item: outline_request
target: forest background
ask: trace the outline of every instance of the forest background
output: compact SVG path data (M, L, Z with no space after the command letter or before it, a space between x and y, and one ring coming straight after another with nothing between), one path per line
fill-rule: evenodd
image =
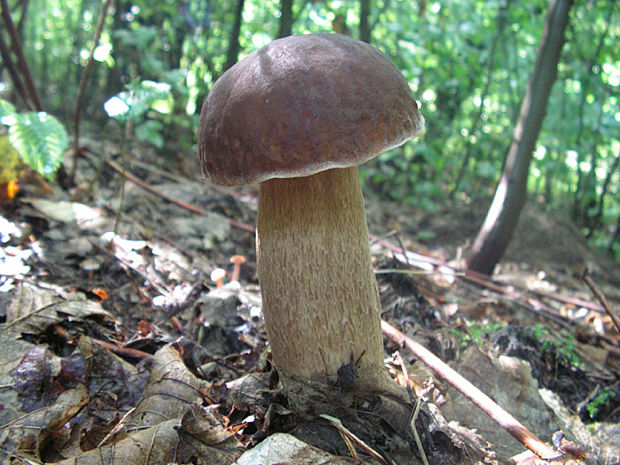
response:
M40 103L10 84L5 59L0 70L0 97L12 101L18 111L45 109L67 128L103 139L122 130L143 142L155 146L163 157L194 157L195 130L202 102L214 81L236 61L278 37L311 32L341 32L371 43L388 55L406 77L420 104L428 125L423 136L361 167L366 193L433 211L450 200L466 206L490 199L498 182L543 34L548 2L543 0L411 1L390 0L280 1L232 0L150 1L36 0L2 1L4 14L10 12ZM619 4L616 0L578 1L572 6L561 58L532 161L528 181L528 199L571 219L595 247L617 260L620 256L620 41ZM103 18L100 38L94 40L99 18ZM44 162L57 167L63 154ZM69 146L67 135L60 137L60 145ZM1 32L4 44L11 43L5 30Z

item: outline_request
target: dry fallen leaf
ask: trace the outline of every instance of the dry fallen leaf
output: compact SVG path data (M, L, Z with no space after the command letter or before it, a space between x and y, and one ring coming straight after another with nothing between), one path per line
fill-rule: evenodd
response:
M63 392L52 405L35 410L9 423L2 426L2 432L0 438L0 447L4 453L29 456L39 459L41 447L45 444L46 440L54 434L83 408L89 401L88 389L84 385L80 385L74 389Z

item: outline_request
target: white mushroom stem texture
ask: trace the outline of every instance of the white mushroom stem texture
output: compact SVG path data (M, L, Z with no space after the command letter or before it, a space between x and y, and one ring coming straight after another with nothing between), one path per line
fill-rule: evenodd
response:
M365 211L357 167L327 170L307 177L267 180L260 185L257 231L258 274L262 292L264 318L275 364L281 372L292 377L323 382L334 377L342 366L358 359L359 380L371 384L384 376L379 294L371 263Z

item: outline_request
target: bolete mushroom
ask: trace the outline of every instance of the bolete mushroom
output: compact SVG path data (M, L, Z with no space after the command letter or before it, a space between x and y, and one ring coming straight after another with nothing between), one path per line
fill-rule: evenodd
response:
M358 386L374 386L385 377L378 290L371 262L365 212L357 166L419 134L423 130L424 121L407 82L390 60L375 48L363 42L338 34L312 34L279 39L249 55L225 72L212 87L202 108L198 138L201 167L206 180L221 185L240 185L260 183L257 227L257 257L265 323L275 365L281 373L296 378L321 382L336 378L349 364L356 362Z

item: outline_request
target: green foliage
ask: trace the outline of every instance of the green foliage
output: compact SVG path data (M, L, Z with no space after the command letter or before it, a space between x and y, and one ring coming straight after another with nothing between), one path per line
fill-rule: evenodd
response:
M591 419L595 419L601 409L605 407L610 405L615 400L616 394L609 386L604 386L600 391L586 406L586 410L588 414Z
M164 139L163 132L164 126L162 122L157 120L147 120L135 127L135 134L138 140L151 143L154 147L161 148L164 146Z
M457 340L462 348L466 348L472 342L477 345L481 345L483 343L483 339L485 335L493 333L505 327L506 323L490 323L483 325L473 324L467 328L467 332L465 333L456 328L448 330Z
M132 51L131 55L138 60L135 64L140 66L139 73L149 76L162 76L165 64L158 55L157 50L159 43L159 29L153 26L148 26L136 25L135 28L117 30L113 32L112 37L118 40L118 46L127 51Z
M553 352L555 349L569 361L571 365L576 366L580 366L580 360L574 350L574 345L572 341L557 340L551 339L545 339L542 343L541 350L543 354Z
M0 99L0 117L3 117L7 115L16 113L17 111L14 105L11 103L5 100Z
M550 337L549 331L540 324L536 324L533 328L534 335L537 340L541 341L541 351L543 354L548 353L552 354L556 352L565 358L572 366L580 366L581 362L577 354L576 355L574 344L572 340L573 336L571 334L564 339L558 339Z
M161 121L148 117L147 113L151 110L161 115L171 114L173 107L173 99L170 85L166 83L156 82L146 80L130 84L127 91L120 92L105 103L104 108L109 116L122 123L130 121L136 123L135 134L139 141L152 143L155 147L162 148L164 144L164 139L162 133L164 126Z
M529 1L491 0L417 2L372 0L369 20L373 44L388 55L405 76L419 100L428 125L420 138L364 166L366 187L383 197L429 209L436 208L450 194L466 199L489 197L494 191L543 32L548 0ZM529 191L550 209L568 212L596 244L620 255L620 239L613 243L620 204L620 168L611 174L614 160L620 155L620 96L620 68L616 48L620 39L617 0L603 0L596 2L574 2L567 40L530 172ZM118 1L104 31L84 114L102 116L101 104L115 95L131 108L122 117L138 116L136 135L161 144L161 127L192 127L210 86L224 71L234 20L236 2L194 0L187 2L137 0L132 2ZM24 26L24 49L48 108L57 115L71 111L101 4L93 0L31 0ZM294 3L293 33L331 32L335 18L344 18L349 35L358 36L360 2L356 0L315 0ZM245 0L239 41L239 58L273 40L279 31L280 1ZM171 113L152 115L152 104L141 105L139 97L118 94L132 91L126 84L149 81L170 83ZM603 200L602 188L608 176L607 191Z
M147 80L126 85L128 90L119 93L103 104L106 111L109 116L121 122L131 121L136 123L151 109L163 114L170 114L172 107L171 87L168 83L155 82Z
M545 327L540 323L536 323L532 329L534 333L534 337L538 340L543 340L543 337L548 336L549 332L547 328Z
M20 176L22 165L20 161L19 155L12 146L7 135L0 135L0 185L8 183L16 179Z
M1 111L0 123L9 127L9 141L24 162L39 174L51 180L61 163L68 144L68 135L63 125L53 116L45 112L7 113L7 111L15 110L8 102L0 101L0 113Z

